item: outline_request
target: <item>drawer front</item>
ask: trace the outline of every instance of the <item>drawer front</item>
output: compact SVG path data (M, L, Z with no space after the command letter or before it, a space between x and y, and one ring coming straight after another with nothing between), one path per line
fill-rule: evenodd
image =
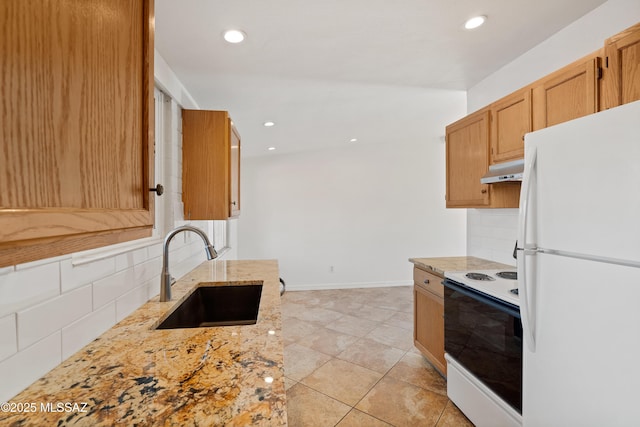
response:
M444 297L444 288L442 284L443 278L439 276L432 273L427 272L416 267L414 271L413 279L415 284L441 297Z

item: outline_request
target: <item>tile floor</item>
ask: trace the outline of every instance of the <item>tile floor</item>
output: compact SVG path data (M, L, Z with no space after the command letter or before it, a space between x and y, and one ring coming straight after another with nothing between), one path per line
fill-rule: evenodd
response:
M413 426L430 427L473 426L446 396L446 383L413 345L412 287L391 287L336 290L287 292L283 297L282 311L288 419L290 427L318 426L359 427L394 426L398 427Z

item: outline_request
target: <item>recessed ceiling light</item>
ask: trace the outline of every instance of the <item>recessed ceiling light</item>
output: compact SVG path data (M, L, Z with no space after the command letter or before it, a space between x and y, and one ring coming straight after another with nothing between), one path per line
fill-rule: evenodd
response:
M484 24L487 18L486 16L482 15L483 16L478 16L468 19L465 24L465 28L469 30L477 28Z
M348 141L351 142L356 142L359 140L356 138L352 138Z
M275 125L275 122L271 121L267 121L263 123L263 126L267 127L271 127Z
M224 32L223 36L226 41L230 43L239 43L243 41L246 37L246 35L243 31L239 30L228 30Z
M268 150L271 151L276 150L276 147L268 147Z

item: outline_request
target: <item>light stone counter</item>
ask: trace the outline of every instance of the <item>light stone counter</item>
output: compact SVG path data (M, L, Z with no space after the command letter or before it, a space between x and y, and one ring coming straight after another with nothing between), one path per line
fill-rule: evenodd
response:
M515 267L508 265L470 256L463 256L461 257L446 257L424 258L410 258L409 261L419 268L432 272L443 277L446 271L488 270L491 269L509 269L513 270Z
M210 426L278 426L287 424L278 269L277 261L212 261L203 263L173 286L173 301L160 303L157 297L147 303L13 398L11 402L35 402L38 410L31 413L0 413L0 425L38 425L111 426L115 425ZM219 285L264 282L257 323L253 325L167 330L154 330L161 319L200 282L214 282ZM72 411L52 412L42 411L48 402L55 408L57 402L75 404L86 412Z

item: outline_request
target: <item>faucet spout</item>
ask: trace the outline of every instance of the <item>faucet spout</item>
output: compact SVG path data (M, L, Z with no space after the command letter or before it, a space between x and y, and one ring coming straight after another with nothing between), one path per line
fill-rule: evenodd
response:
M216 259L218 255L215 249L204 232L198 228L191 226L182 226L176 228L168 233L164 240L163 247L163 264L161 276L160 291L160 302L171 301L171 276L169 272L169 244L175 235L184 231L191 231L199 235L203 240L205 244L205 252L208 260Z

